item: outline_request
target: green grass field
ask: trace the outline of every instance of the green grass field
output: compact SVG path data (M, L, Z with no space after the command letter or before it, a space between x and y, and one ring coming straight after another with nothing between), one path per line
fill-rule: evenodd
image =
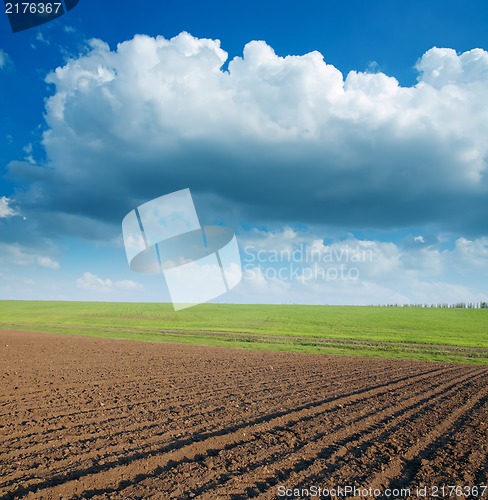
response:
M384 307L204 304L175 313L170 304L24 301L0 301L0 328L26 329L89 336L121 338L135 340L170 342L315 353L323 353L410 359L479 363L488 364L488 309L451 309Z

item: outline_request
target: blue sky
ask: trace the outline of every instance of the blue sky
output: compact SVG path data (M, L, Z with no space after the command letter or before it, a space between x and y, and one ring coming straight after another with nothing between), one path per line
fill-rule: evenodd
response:
M167 301L169 296L162 276L148 277L131 272L125 256L120 225L125 214L143 202L189 186L202 223L232 226L237 234L244 266L244 281L221 300L235 302L384 304L389 303L428 303L487 300L488 250L488 113L485 106L488 96L488 8L485 1L339 2L143 2L136 8L133 3L84 1L60 19L21 33L11 34L4 14L0 18L0 299L144 300Z

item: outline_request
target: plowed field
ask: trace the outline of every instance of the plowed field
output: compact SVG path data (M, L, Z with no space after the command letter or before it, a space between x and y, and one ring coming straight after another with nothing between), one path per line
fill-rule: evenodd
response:
M488 465L488 367L479 366L279 353L88 338L18 331L0 331L0 498L191 498L214 499L280 498L285 488L333 488L351 486L379 489L402 488L411 490L410 498L416 498L416 487L465 486L486 486Z

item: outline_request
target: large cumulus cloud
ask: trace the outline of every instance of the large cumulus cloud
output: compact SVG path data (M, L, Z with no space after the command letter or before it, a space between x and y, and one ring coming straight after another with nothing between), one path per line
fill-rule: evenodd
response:
M140 202L186 186L195 194L233 208L241 219L251 223L298 222L358 228L395 228L430 224L440 229L475 234L486 234L488 180L487 176L488 132L488 53L478 48L459 55L452 49L432 48L417 61L418 85L403 88L395 78L382 73L351 72L345 77L316 51L302 56L278 57L264 41L253 41L245 46L243 56L228 60L218 41L195 38L184 32L171 40L140 35L111 49L103 41L93 40L87 52L51 73L46 79L55 91L46 104L45 162L39 166L12 161L9 174L23 187L15 194L24 211L34 210L52 226L75 232L100 227L120 222L124 214Z

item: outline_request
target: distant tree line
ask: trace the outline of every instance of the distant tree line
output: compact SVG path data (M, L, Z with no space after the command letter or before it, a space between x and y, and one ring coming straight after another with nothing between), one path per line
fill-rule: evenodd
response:
M387 304L387 307L404 307L427 308L464 308L475 309L488 308L488 302L480 301L482 302L460 302L451 304L447 303L429 304L424 303L424 304L419 303L417 304Z

